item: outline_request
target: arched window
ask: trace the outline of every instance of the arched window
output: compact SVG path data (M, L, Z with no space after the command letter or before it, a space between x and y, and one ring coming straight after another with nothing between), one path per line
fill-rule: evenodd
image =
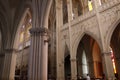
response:
M86 56L85 51L83 51L82 58L82 70L84 75L88 74L88 66Z
M92 0L72 0L72 5L73 13L72 17L73 15L73 19L81 15L86 13L86 12L94 10L93 9L93 4Z
M89 11L92 11L93 9L92 0L88 0L88 5Z
M30 32L29 31L32 26L31 20L32 22L31 16L30 18L29 14L27 14L24 20L24 22L21 27L20 29L19 36L20 34L20 38L19 41L20 39L19 43L20 42L19 46L19 50L20 50L25 47L30 45Z
M111 50L111 56L113 67L115 75L117 73L116 68L114 56L113 50Z
M63 11L63 24L67 23L68 21L68 11L67 4L67 0L62 0L63 2L63 7L62 5Z

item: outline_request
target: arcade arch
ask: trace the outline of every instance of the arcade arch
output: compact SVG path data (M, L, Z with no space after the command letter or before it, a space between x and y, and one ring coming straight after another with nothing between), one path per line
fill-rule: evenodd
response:
M120 45L120 22L115 28L112 34L112 36L110 40L112 41L110 41L111 51L111 57L112 59L114 72L115 76L118 76L116 77L120 78L120 71L119 73L120 69L120 66L119 68L120 64L120 53L119 55L120 51L119 49Z
M101 58L102 60L100 48L97 42L90 36L86 34L82 37L82 38L80 42L79 43L77 50L77 56L76 54L77 63L77 75L82 76L84 79L86 76L86 74L89 74L91 78L102 78L103 71L102 62Z

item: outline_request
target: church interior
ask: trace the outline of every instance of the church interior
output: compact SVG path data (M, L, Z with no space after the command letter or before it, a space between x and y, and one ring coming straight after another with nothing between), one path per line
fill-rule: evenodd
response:
M120 78L120 38L120 0L0 0L0 80L87 80L86 78L89 73L91 80L119 80Z

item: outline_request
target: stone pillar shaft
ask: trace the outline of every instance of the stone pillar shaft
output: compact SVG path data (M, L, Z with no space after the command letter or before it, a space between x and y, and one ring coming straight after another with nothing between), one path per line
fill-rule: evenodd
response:
M112 62L111 58L111 54L109 53L102 53L102 59L103 63L102 61L103 65L103 71L107 79L111 79L109 78L114 79L114 74Z
M47 60L48 56L47 55L48 53L47 50L48 52L47 47L48 43L46 42L47 40L47 36L46 38L47 34L46 36L47 32L47 29L45 28L32 28L30 31L32 35L31 42L31 51L29 59L29 80L47 80Z
M77 80L77 64L76 59L72 59L71 57L71 80Z
M15 49L6 49L5 52L4 60L3 69L2 76L2 80L14 80L15 72L16 58L16 53L15 55L16 51Z
M56 58L57 62L56 60L57 64L56 62L57 66L56 64L57 71L56 69L57 73L57 80L64 80L64 70L63 67L64 69L64 64L61 62L62 60L61 61L63 52L62 49L62 44L59 42L61 42L61 38L60 29L63 25L63 12L62 8L63 10L62 6L63 6L62 0L55 0L56 2L56 50L57 48L56 53L57 51L56 56Z
M53 0L32 0L33 10L33 20L32 20L33 22L32 27L33 27L30 31L32 36L31 39L31 50L29 58L29 68L28 72L29 70L28 75L29 73L28 78L30 80L47 80L47 70L48 62L47 64L48 54L48 42L47 44L48 40L48 18L51 5L52 1Z

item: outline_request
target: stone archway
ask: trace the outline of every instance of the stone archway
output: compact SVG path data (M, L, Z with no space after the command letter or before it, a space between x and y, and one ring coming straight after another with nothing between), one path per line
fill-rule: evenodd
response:
M65 76L65 80L70 80L71 78L71 68L70 59L70 55L67 55L64 60L64 66Z
M95 38L93 38L90 36L86 34L82 37L82 38L80 42L79 43L77 50L77 56L76 54L77 64L77 75L82 76L84 79L88 73L89 74L91 78L101 78L102 76L103 71L102 68L102 64L101 55L100 48L97 43L94 39Z
M66 43L65 47L64 58L64 68L65 80L70 80L71 78L71 67L70 56L70 52L68 47Z
M112 58L114 58L114 60L112 59L114 71L115 76L118 75L116 76L120 78L120 66L119 68L120 64L120 53L119 55L120 51L119 49L120 45L120 22L116 27L113 32L110 40L111 40L110 45L112 50L113 56L111 55ZM114 64L114 62L115 62L115 63Z

